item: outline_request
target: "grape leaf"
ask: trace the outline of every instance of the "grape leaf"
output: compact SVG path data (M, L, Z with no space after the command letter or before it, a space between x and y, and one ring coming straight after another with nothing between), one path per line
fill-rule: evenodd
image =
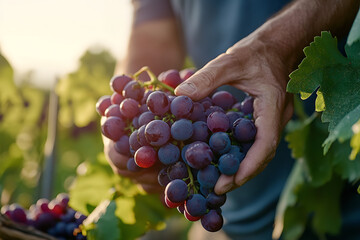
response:
M87 230L88 238L90 240L104 239L111 240L120 240L121 234L121 230L119 227L118 220L115 215L116 207L116 203L113 201L106 200L97 206L97 207L88 217L84 222L85 229Z
M351 46L353 43L359 40L360 40L360 10L359 10L356 17L354 21L347 40L347 45Z
M345 120L348 114L357 108L360 104L359 92L360 86L360 65L358 60L360 41L356 41L350 46L346 46L345 50L349 58L344 57L337 48L337 40L331 36L330 32L322 32L320 37L315 37L314 42L304 49L306 57L299 66L299 68L290 74L290 80L287 87L287 91L294 93L299 93L305 98L309 96L316 90L322 93L318 94L317 103L317 110L323 110L322 119L323 122L329 122L329 126L330 138L324 142L324 154L326 154L333 142L339 138L345 140L352 136L340 134L347 131L338 131L337 126L343 121L344 126L339 128L350 128L354 122L360 118L360 111L355 111L351 116L351 120Z

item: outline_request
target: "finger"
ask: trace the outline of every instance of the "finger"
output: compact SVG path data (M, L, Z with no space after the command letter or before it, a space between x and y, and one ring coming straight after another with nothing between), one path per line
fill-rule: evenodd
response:
M218 87L222 85L226 84L239 78L238 74L239 72L239 66L236 58L233 54L229 53L225 53L218 56L218 57L211 61L193 75L183 83L178 86L175 90L175 95L185 95L189 97L194 100L198 100L203 98L207 96L212 92Z
M120 169L127 169L127 164L129 157L118 153L115 149L114 146L114 142L110 140L105 142L104 143L105 147L104 148L105 155L109 162L110 162L116 167Z
M234 176L229 176L222 174L219 178L215 186L214 190L217 195L221 195L231 190L234 186Z
M279 140L280 128L281 121L280 120L281 110L277 109L279 105L277 101L270 101L262 99L255 99L254 104L254 110L257 110L256 115L255 125L257 129L257 132L255 140L252 146L247 153L246 156L239 166L239 169L235 176L235 185L240 186L261 172L266 166L270 160L274 157L277 145ZM265 104L265 102L269 103L271 104Z

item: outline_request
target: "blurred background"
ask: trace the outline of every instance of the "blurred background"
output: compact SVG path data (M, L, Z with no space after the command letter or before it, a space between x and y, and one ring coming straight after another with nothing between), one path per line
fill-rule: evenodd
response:
M91 164L101 164L105 168L109 167L99 159L103 149L99 126L99 118L95 110L95 103L100 96L110 94L109 81L112 76L116 62L122 58L126 48L131 22L132 9L130 0L64 0L60 1L48 0L0 0L0 201L1 205L17 202L27 208L40 197L53 197L60 192L68 192L77 173L84 173Z

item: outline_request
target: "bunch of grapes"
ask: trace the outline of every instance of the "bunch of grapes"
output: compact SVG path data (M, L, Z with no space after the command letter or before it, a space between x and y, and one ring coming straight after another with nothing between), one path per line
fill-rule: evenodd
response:
M27 210L17 204L6 205L1 208L1 213L13 221L24 225L31 226L39 230L55 237L60 240L85 240L87 236L83 236L79 228L79 227L87 217L79 212L73 209L68 205L69 199L68 195L64 193L60 193L55 198L50 201L44 198L40 199Z
M110 84L113 94L101 97L96 106L98 113L107 118L102 123L102 134L113 141L116 151L129 157L127 168L131 171L140 171L144 168L148 168L160 163L162 167L158 175L158 183L165 188L165 204L170 208L175 208L190 221L200 220L204 228L211 232L219 231L223 225L223 218L221 212L221 206L226 202L226 195L217 195L214 191L215 185L221 174L234 175L237 171L241 162L255 139L256 131L252 116L253 110L253 98L249 95L241 102L237 102L234 96L226 91L215 92L211 97L207 97L196 102L185 96L174 96L173 89L195 73L193 69L185 69L181 71L171 70L161 73L157 78L146 66L132 76L121 75L112 77ZM137 78L145 70L152 80L145 82L140 82Z

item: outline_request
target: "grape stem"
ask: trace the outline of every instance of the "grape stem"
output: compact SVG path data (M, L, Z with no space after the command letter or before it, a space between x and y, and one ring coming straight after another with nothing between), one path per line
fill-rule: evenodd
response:
M153 86L154 88L158 87L169 91L173 94L174 94L174 88L173 88L166 84L158 80L158 79L154 73L152 72L148 66L145 66L143 67L133 75L134 80L138 80L138 76L142 73L145 72L149 75L150 79L150 81L142 82L138 81L138 82L142 87L146 87Z
M186 164L187 169L190 181L190 183L188 185L189 189L190 188L192 187L195 194L199 193L198 192L197 188L195 186L194 178L192 173L190 167Z

